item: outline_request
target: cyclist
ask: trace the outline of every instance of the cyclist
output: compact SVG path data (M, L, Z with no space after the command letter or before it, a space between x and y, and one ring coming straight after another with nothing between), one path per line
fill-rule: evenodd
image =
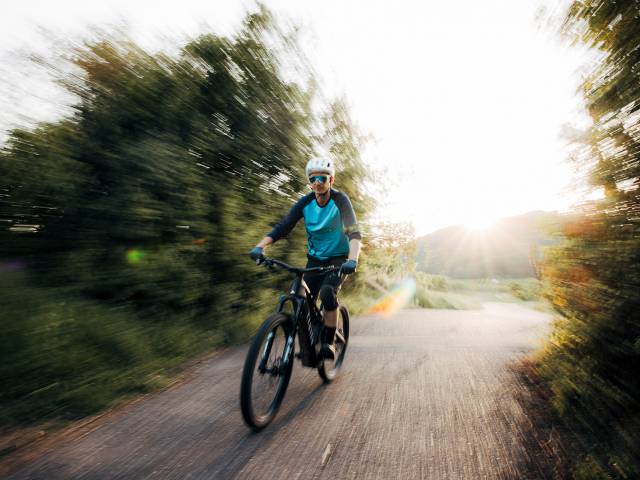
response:
M250 252L251 258L258 261L262 258L264 250L267 246L288 235L300 219L304 217L308 246L308 256L307 268L323 266L340 266L343 273L350 274L355 272L360 251L361 237L352 205L347 195L332 188L335 178L335 168L332 160L315 157L308 161L305 170L312 192L301 198L290 211ZM337 325L338 306L337 293L341 280L337 270L327 273L305 274L304 279L314 297L319 294L324 310L324 328L321 353L324 357L333 360L335 356L334 338Z

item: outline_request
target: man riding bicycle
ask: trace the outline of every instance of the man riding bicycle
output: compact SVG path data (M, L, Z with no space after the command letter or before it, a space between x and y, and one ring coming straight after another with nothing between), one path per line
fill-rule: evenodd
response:
M361 237L352 205L347 195L332 188L335 178L335 168L332 160L317 158L313 158L307 163L305 171L313 192L302 197L271 231L267 236L262 239L250 253L251 258L259 262L266 247L289 234L299 220L304 217L308 244L307 267L334 266L341 266L340 272L347 274L355 272L360 251ZM334 338L337 325L338 307L337 293L342 279L337 270L327 273L305 274L304 279L314 298L319 294L324 310L324 335L321 353L324 357L333 360L335 356Z

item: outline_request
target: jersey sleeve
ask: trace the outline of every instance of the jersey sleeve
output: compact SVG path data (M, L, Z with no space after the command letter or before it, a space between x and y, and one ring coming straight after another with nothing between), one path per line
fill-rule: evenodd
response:
M283 218L278 222L267 236L271 237L274 241L274 242L288 235L298 222L303 216L303 209L309 202L309 194L299 200Z
M334 192L334 200L340 212L345 230L345 233L350 240L356 239L361 240L362 238L359 228L354 210L350 200L348 196L341 192Z

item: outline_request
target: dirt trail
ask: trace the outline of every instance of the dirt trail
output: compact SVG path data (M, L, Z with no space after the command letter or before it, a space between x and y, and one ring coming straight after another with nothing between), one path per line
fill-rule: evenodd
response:
M316 372L297 365L280 414L270 427L255 435L242 423L238 402L240 375L246 348L233 349L198 366L188 381L111 416L81 438L61 439L53 449L34 453L35 459L8 478L15 479L219 479L230 478L263 479L370 479L481 479L545 478L544 466L537 466L538 447L532 444L522 426L528 422L517 397L523 388L509 369L509 364L536 346L548 326L549 316L518 304L486 303L481 311L405 310L390 318L364 317L353 320L351 343L340 379L328 386L323 386Z

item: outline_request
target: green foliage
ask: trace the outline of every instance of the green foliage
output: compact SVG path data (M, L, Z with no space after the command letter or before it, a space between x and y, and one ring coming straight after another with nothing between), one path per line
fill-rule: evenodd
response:
M481 308L480 304L473 299L463 295L433 291L418 285L415 296L415 303L419 308L438 309L445 309L464 310Z
M605 198L585 204L577 214L567 219L560 233L565 243L550 250L543 271L547 284L546 295L563 318L555 323L552 337L541 357L540 371L553 392L552 401L557 410L570 424L584 435L588 456L576 466L576 478L637 478L640 474L640 402L640 351L637 346L640 335L640 190L640 86L637 73L640 62L640 35L638 2L630 0L618 1L587 0L573 3L564 23L564 30L578 41L601 50L602 56L583 83L583 92L593 123L589 129L576 136L574 157L578 170L584 173L594 188L602 189Z
M76 297L72 292L63 289L36 288L23 284L24 279L12 274L4 277L1 296L3 311L13 322L7 323L0 341L3 361L0 365L0 374L4 386L0 400L0 424L5 426L51 418L75 419L97 411L109 405L118 397L150 391L167 383L170 370L188 359L225 343L224 331L209 328L179 314L142 318L126 306L112 306ZM249 327L242 322L236 331L246 337Z
M508 285L509 290L512 295L520 300L525 301L534 301L540 299L540 287L539 283L530 284L528 285L521 282L513 282Z
M65 84L79 98L72 116L57 123L40 125L32 131L14 130L0 153L0 231L3 316L0 381L3 385L1 425L69 412L82 415L103 407L121 394L145 389L177 362L219 345L243 340L277 301L276 291L289 279L255 267L246 254L304 191L304 166L320 138L338 165L338 187L350 196L361 219L374 203L361 187L367 176L358 152L362 141L342 100L323 106L314 95L315 90L284 80L278 50L300 55L291 39L278 30L265 9L248 16L241 31L232 39L207 34L188 43L176 57L148 53L129 41L111 38L74 51L74 62L83 74L70 76ZM273 252L286 261L300 261L304 251L303 229L299 227L288 242L283 241Z
M412 225L405 223L380 222L366 225L362 249L363 249L365 262L362 269L363 277L371 276L382 282L397 282L406 277L415 274L415 244L414 231Z
M439 275L428 275L421 272L417 273L418 282L426 288L430 290L441 291L447 291L449 288L449 283L447 277Z
M454 279L440 275L433 275L418 271L415 276L416 280L416 292L415 301L417 306L424 308L473 309L481 308L481 302L492 302L537 301L540 299L540 283L536 278L513 279Z

